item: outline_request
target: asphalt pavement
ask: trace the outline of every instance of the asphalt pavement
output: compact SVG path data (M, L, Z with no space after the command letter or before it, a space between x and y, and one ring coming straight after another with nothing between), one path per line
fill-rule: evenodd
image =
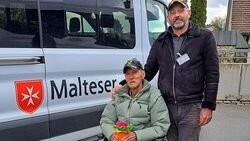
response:
M202 126L201 132L200 141L250 141L250 105L246 105L226 104L218 104L217 107L216 111L214 112L212 121L207 125L203 127Z

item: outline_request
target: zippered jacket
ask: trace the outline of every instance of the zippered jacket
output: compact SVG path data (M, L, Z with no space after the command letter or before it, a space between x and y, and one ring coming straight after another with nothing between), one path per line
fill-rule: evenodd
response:
M177 62L175 58L173 45L172 40L173 33L171 27L166 32L162 33L154 43L150 51L149 56L145 65L146 79L150 81L156 74L159 70L158 86L166 103L178 103L176 104L202 102L202 108L209 108L215 111L216 105L216 100L218 88L219 76L219 69L218 56L215 39L211 31L199 27L190 21L189 24L189 29L185 33L181 35L184 39L181 47L179 53L181 55L187 54L190 59L181 65Z
M126 84L120 89L116 92L115 98L105 107L101 118L100 123L103 133L108 140L114 132L113 124L114 126L117 121L125 121L130 123L135 127L133 129L137 136L137 141L149 141L163 136L167 134L166 133L170 124L168 112L165 102L162 97L160 93L159 89L156 88L150 85L147 80L143 80L143 88L137 95L132 98L128 93L129 89L128 85Z

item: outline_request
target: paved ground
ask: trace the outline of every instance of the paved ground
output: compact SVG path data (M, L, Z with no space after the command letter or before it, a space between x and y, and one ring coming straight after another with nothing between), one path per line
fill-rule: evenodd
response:
M209 124L202 128L200 141L250 141L250 105L244 105L224 104L218 104L217 106L217 110L214 112L213 119Z

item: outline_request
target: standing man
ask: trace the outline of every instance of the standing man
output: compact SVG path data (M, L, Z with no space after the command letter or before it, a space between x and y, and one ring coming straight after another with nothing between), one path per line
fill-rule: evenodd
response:
M212 118L212 112L216 107L216 101L219 79L219 68L218 55L215 40L212 33L209 30L203 29L190 21L191 11L189 8L186 0L172 0L168 6L168 21L170 25L169 29L160 35L153 45L151 49L144 68L146 74L145 79L151 81L159 70L158 86L166 103L169 110L169 113L171 125L167 133L167 139L170 141L199 141L200 131L201 127L209 123ZM124 80L119 84L124 84ZM118 88L117 86L113 91Z
M213 35L209 30L203 29L189 20L191 13L186 0L172 0L168 6L168 20L170 24L169 29L160 35L151 48L145 67L145 72L146 74L145 79L151 81L159 70L158 86L167 105L169 111L170 121L171 125L167 133L167 137L168 141L199 141L200 131L201 127L209 123L212 118L212 114L216 107L216 101L219 79L219 61L215 41ZM113 95L115 90L119 88L118 85L113 91ZM124 80L120 84L126 83Z
M168 141L199 141L200 128L210 122L212 116L212 112L216 107L216 101L219 78L219 66L216 45L212 32L201 28L189 20L191 13L186 0L172 0L168 6L168 21L170 25L169 29L160 35L153 45L150 51L149 56L145 65L146 78L150 82L159 70L158 86L166 103L169 110L171 124L167 134Z

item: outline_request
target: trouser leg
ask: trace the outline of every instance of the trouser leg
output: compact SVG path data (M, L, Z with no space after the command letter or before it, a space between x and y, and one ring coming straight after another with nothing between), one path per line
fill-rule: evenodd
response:
M200 129L201 128L187 127L180 127L179 134L180 134L179 139L178 141L199 141Z
M199 119L201 108L200 103L196 103L194 104L190 104L184 105L179 109L180 114L180 118L178 124L179 137L179 141L199 141L200 129L199 123Z
M178 131L176 126L172 125L171 124L167 133L167 141L178 141L178 134L177 136Z
M178 134L177 119L177 107L178 109L177 105L171 104L167 104L168 110L169 110L170 126L167 132L167 140L170 141L178 141Z
M167 139L170 141L199 141L200 130L199 123L199 117L201 108L200 103L195 103L193 104L188 104L180 105L172 104L168 104L168 107L170 116L170 120L171 124L169 129L167 133Z

